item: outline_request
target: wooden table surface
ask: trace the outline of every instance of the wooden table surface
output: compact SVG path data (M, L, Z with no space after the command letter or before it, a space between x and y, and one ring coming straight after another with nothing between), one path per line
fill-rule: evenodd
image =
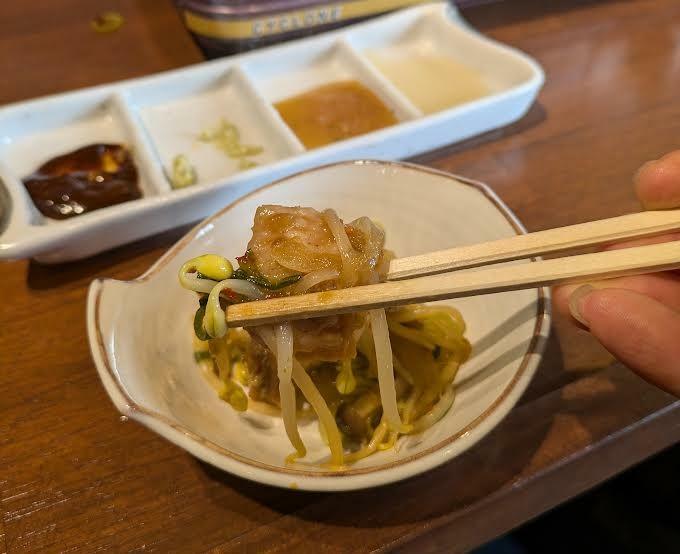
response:
M206 465L137 424L121 422L98 379L89 354L85 331L85 294L90 280L101 275L127 279L140 274L183 233L178 229L77 263L51 267L27 261L0 264L0 553L98 550L180 552L208 550L266 552L456 551L470 549L551 508L680 439L680 402L641 381L575 331L553 334L536 377L517 407L486 439L454 461L423 476L375 490L342 494L313 494L269 488L235 478ZM636 211L629 176L642 163L680 145L680 5L674 0L611 2L512 1L465 9L465 16L484 33L528 52L544 66L548 80L534 107L522 121L506 129L419 158L420 162L488 182L532 231ZM0 11L0 103L155 72L199 61L202 57L185 32L169 0L36 0L30 2L3 2ZM95 12L117 8L127 20L116 34L96 35L87 24Z

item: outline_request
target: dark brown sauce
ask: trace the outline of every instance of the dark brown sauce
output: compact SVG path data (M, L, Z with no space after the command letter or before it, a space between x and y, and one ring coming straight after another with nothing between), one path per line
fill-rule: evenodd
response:
M130 152L124 146L115 144L92 144L51 159L40 167L36 172L24 178L23 182L36 206L44 216L54 219L65 219L105 207L140 198L141 192L137 185L138 173Z

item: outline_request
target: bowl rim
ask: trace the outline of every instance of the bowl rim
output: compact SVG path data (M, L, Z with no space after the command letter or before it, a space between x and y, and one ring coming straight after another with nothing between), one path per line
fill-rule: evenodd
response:
M305 170L276 180L237 198L193 227L141 275L131 280L100 278L92 280L88 291L87 312L87 328L91 353L102 382L116 408L124 415L139 422L203 460L233 474L255 481L287 488L299 488L309 490L349 490L382 485L416 475L449 461L488 434L512 408L526 388L540 361L550 329L550 291L544 287L537 288L535 324L531 338L518 368L510 381L496 399L478 416L455 434L446 437L430 448L401 459L370 467L320 471L274 466L240 455L197 434L176 421L138 403L130 396L110 362L100 323L102 290L106 281L132 285L144 283L150 280L207 227L214 221L243 201L263 191L304 175L343 166L366 165L377 165L426 173L447 179L458 185L469 185L481 192L505 218L518 235L528 232L510 209L489 186L481 182L436 169L407 162L364 159L330 163ZM462 439L469 444L461 449L446 448ZM224 457L235 464L220 464ZM400 468L398 474L390 475L389 471ZM469 435L473 431L478 431L476 436ZM290 480L299 478L300 484Z

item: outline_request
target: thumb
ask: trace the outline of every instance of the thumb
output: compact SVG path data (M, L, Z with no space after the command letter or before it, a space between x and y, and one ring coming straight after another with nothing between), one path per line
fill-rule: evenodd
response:
M606 349L646 380L675 395L680 397L680 314L648 296L625 289L596 289L588 285L583 285L574 291L570 298L569 306L573 317L587 327Z

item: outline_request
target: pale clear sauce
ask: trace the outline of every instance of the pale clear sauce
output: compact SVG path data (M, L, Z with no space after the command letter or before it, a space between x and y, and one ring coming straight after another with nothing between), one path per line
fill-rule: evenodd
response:
M366 56L408 99L426 114L431 114L488 95L491 90L480 72L446 55L423 51L418 51L411 48L395 48L388 50L367 51Z

